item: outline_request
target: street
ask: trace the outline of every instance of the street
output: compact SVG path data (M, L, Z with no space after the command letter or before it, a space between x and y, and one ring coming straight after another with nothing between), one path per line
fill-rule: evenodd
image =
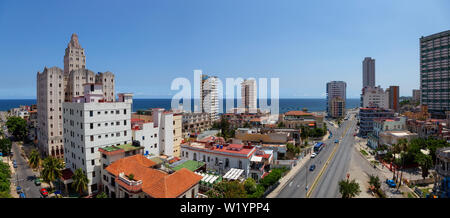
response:
M356 124L356 120L353 118L342 123L340 128L337 128L333 125L328 125L328 129L332 132L332 137L324 142L326 145L316 157L309 160L306 163L284 188L282 189L277 197L282 198L301 198L306 197L307 190L306 189L306 184L310 190L311 189L313 182L330 156L337 144L333 142L337 139L342 143L344 141L348 142L350 137L349 136L353 137L354 130L352 130ZM340 171L344 171L348 168L349 156L347 155L342 155L343 146L341 145L332 160L338 159L339 169ZM340 178L341 175L336 174L336 172L332 173L327 169L324 173L321 178L327 177L326 182L318 182L315 189L316 190L323 188L328 184L330 184L330 176ZM337 181L333 187L326 187L326 191L337 192ZM348 131L343 141L341 137L347 127L353 127L348 129ZM313 164L317 165L315 171L309 171L309 167ZM337 198L337 193L332 196ZM344 156L344 158L339 157L339 155ZM331 164L335 164L337 162L331 162ZM327 168L331 168L330 164ZM343 175L345 178L345 171Z
M13 141L12 150L14 155L12 159L15 159L17 163L17 168L15 168L15 173L12 174L12 179L11 183L17 186L17 185L21 186L27 198L40 198L41 196L39 190L41 187L34 184L34 180L38 173L33 172L31 168L28 164L25 158L21 155L22 153L17 143ZM11 190L14 191L16 190Z

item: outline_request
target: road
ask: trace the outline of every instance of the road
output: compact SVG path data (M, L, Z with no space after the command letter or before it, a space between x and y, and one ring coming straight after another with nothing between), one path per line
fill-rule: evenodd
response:
M311 193L311 197L316 198L334 198L340 196L339 192L338 181L346 178L348 172L349 166L351 159L355 141L353 134L355 133L356 123L356 119L352 118L346 122L345 121L343 126L337 136L340 137L344 134L344 137L340 141L339 147L337 149L335 154L331 160L330 163L323 173L318 181L316 186Z
M354 143L353 135L356 124L356 120L353 115L352 118L343 122L340 128L337 128L332 125L328 125L328 129L332 132L332 137L325 141L326 146L322 150L315 158L310 159L288 183L279 193L278 198L305 198L307 193L306 186L310 190L314 181L318 176L325 163L333 152L336 146L338 146L336 152L325 170L317 182L315 187L310 194L310 197L339 197L338 188L338 181L346 176L351 156L352 143ZM312 164L316 164L316 169L312 172L308 169ZM334 143L335 139L340 140L340 145ZM341 137L346 129L347 130L344 138Z
M12 174L12 180L11 182L17 186L17 184L21 186L27 198L40 198L41 196L39 191L40 187L34 184L34 180L36 177L37 173L33 172L31 168L28 164L25 158L21 155L22 153L20 150L19 145L14 141L12 147L13 155L13 159L15 159L17 163L17 168L15 168L15 173Z

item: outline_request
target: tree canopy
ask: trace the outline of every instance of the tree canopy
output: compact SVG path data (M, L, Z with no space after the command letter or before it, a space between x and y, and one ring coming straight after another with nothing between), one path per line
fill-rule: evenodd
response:
M13 117L9 117L6 123L8 130L16 139L20 140L24 140L27 135L28 130L27 126L27 122L23 118L15 116L11 116Z

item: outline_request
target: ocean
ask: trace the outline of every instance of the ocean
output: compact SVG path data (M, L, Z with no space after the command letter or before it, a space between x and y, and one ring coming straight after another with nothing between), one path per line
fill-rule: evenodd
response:
M326 110L326 99L279 99L279 112L282 113L293 110L302 110L302 108L306 108L310 111L317 112ZM151 108L160 108L171 109L171 99L133 99L133 104L132 109L134 112L138 110L143 110ZM0 101L0 111L6 111L12 108L18 107L22 105L27 105L36 104L36 99L4 99ZM346 108L354 108L359 107L360 99L347 99L346 104ZM222 105L226 106L225 101ZM237 101L235 98L235 106ZM270 106L270 101L268 103Z

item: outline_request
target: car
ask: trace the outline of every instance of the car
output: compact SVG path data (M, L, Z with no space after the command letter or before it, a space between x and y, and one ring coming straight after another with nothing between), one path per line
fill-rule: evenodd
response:
M313 158L317 156L317 154L316 153L312 153L311 156L311 158Z
M387 179L386 182L390 188L395 188L396 186L396 182L395 184L394 180L391 180Z
M21 186L17 186L16 189L16 190L19 195L22 191L22 187Z
M314 171L315 167L316 167L314 163L313 165L310 166L309 171Z
M22 192L19 194L19 198L26 198L26 196L24 192Z
M333 142L335 143L339 143L339 140L337 139Z
M17 168L17 164L15 163L13 163L13 167L16 168Z
M37 177L34 181L35 185L40 186L41 184L39 177L38 179Z
M356 133L354 133L353 135L355 138L356 134Z
M43 197L48 197L48 192L45 188L41 188L43 189L40 189L40 192Z
M16 160L14 158L13 163L14 164L16 164Z

